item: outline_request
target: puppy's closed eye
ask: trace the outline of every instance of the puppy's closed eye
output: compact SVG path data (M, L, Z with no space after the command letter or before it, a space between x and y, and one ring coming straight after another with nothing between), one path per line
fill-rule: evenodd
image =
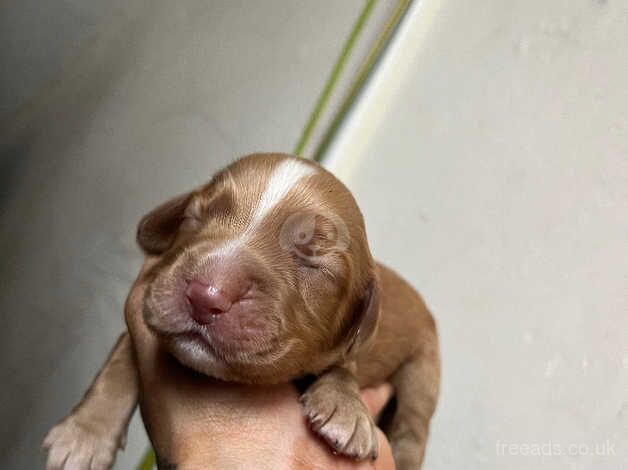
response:
M280 244L284 250L290 251L300 264L309 267L320 267L328 256L346 250L349 244L346 225L339 218L332 215L306 212L297 212L288 217L281 228L280 239Z
M229 216L233 203L233 198L225 189L217 194L213 195L209 200L204 200L199 198L193 199L187 207L182 215L181 223L178 229L183 233L190 233L197 232L206 224L217 218L224 218Z
M185 232L195 232L201 228L202 222L200 218L196 216L192 215L184 215L180 225L180 231Z

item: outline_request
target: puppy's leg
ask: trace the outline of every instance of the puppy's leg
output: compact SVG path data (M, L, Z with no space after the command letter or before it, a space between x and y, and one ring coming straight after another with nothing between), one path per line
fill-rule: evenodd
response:
M48 449L47 470L71 469L76 470L105 470L111 468L118 448L123 448L125 444L127 427L137 403L138 395L138 381L129 334L124 332L118 340L109 357L80 403L74 408L70 414L50 430L43 443L44 448Z
M397 408L387 433L391 443L397 470L418 470L422 465L429 429L430 421L436 406L439 388L440 376L440 366L438 349L431 346L414 353L395 373L391 379L396 391Z
M359 387L352 372L350 367L334 367L319 377L300 398L306 415L314 431L319 435L337 452L357 459L376 458L378 451L378 440L374 422L360 397Z

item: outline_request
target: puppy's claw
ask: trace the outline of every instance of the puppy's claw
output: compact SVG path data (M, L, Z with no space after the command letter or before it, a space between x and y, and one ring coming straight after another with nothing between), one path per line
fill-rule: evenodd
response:
M48 456L46 470L108 470L112 467L118 445L118 441L107 434L100 434L89 427L82 424L76 416L70 415L50 430L42 443L42 447L48 450Z
M357 460L376 459L378 454L378 439L375 425L366 408L359 398L346 393L328 384L318 386L314 385L300 397L307 418L313 431L325 440L332 449L332 453L338 453Z

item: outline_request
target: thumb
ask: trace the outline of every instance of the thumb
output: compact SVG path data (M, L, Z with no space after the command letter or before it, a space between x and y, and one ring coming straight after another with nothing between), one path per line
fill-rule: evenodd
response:
M361 395L362 399L372 417L376 417L381 412L392 396L395 391L390 383L382 383L382 384L372 387L365 388L361 390Z

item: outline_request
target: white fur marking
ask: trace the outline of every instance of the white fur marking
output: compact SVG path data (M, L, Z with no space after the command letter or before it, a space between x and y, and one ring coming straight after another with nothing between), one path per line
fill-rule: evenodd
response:
M313 174L315 171L314 167L294 159L288 159L281 162L273 172L257 206L250 225L247 231L253 229L265 216L272 208L276 206L297 183L303 177Z
M307 164L295 159L286 159L280 163L271 175L266 187L259 200L251 220L245 230L238 238L229 240L213 250L207 257L221 256L226 257L234 253L241 245L254 231L257 226L264 218L286 195L302 178L310 175L316 172L315 167Z

